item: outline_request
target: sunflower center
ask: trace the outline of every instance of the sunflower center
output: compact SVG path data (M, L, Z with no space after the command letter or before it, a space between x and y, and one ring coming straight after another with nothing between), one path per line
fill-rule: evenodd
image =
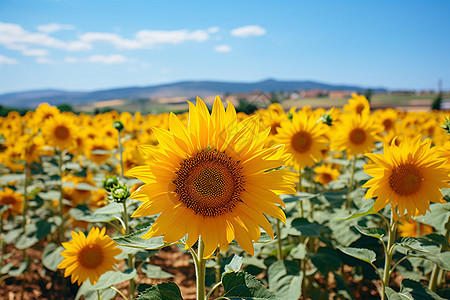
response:
M0 201L1 205L14 204L16 202L16 198L13 196L3 196Z
M69 136L69 131L67 127L62 125L60 125L55 128L54 133L57 139L63 140L68 138Z
M359 145L365 142L366 138L366 134L364 130L359 128L358 128L351 130L349 137L350 141L354 144Z
M90 269L98 267L103 261L104 257L102 247L96 244L90 244L88 245L87 245L79 251L77 258L80 265L86 268L90 268Z
M293 135L292 139L291 140L292 147L293 147L295 151L302 153L306 152L310 150L312 145L312 139L310 134L306 132L302 131L300 131Z
M230 212L240 199L240 195L243 190L243 179L239 162L235 161L223 152L219 152L215 150L209 151L202 151L181 163L174 182L176 186L175 192L179 195L180 201L197 214L200 214L206 217L215 217Z
M270 135L276 135L278 131L278 128L281 126L279 122L274 122L276 123L271 124L271 128Z
M411 164L402 164L392 170L392 173L389 178L389 182L390 186L395 193L401 196L407 196L413 194L419 191L423 179L418 169L415 165Z
M393 121L390 119L384 119L382 123L385 129L385 131L389 131L393 126Z
M329 173L323 173L321 174L322 180L325 184L326 184L332 181L333 178L332 177Z
M363 111L365 107L364 104L360 103L358 103L356 107L356 112L359 114L361 114Z

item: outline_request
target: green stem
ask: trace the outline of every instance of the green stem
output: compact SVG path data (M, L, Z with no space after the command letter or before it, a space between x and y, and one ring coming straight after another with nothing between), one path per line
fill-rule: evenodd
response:
M197 295L197 300L205 300L205 283L206 265L206 261L203 257L204 253L204 244L202 240L202 237L200 235L198 242L198 250L197 259L194 258L195 267L196 271Z
M391 264L393 252L395 238L396 236L397 225L397 221L393 219L393 212L391 212L391 220L389 228L388 244L385 250L385 263L383 276L382 280L382 284L381 299L385 300L386 298L385 290L387 286L389 286L391 271L390 273L391 268Z
M277 247L278 245L277 252L278 260L283 260L282 244L281 235L281 227L280 225L281 221L277 219L276 221L276 225L277 243Z
M123 218L125 226L125 233L127 236L130 232L128 221L128 215L127 210L126 199L122 201L123 205ZM135 282L133 278L129 280L129 286L130 298L134 298L135 286ZM134 267L134 257L132 254L128 254L128 268L133 269Z
M22 213L22 224L23 232L25 232L26 228L26 224L27 220L26 215L27 217L28 203L27 191L28 177L28 166L27 162L25 162L24 169L24 173L25 177L24 182L24 189L23 193L24 199Z
M220 251L218 251L216 259L216 271L215 269L216 281L217 283L221 283L221 256ZM214 287L208 293L207 298L207 300L209 296L208 295L212 294Z
M347 195L347 201L346 203L347 209L350 213L351 210L352 202L350 195L353 189L354 181L355 165L356 161L356 157L354 156L352 156L351 161L351 171L350 178Z
M121 174L121 179L125 178L124 177L123 159L123 157L121 139L121 133L122 132L118 131L118 148L120 160Z
M432 272L428 288L432 291L435 292L437 287L437 280L439 277L440 269L436 263L435 265ZM450 237L450 217L445 226L446 230L445 235L445 239L448 241ZM445 248L442 244L441 247L440 252L444 251L446 249Z
M129 300L122 292L115 287L113 286L110 287L110 288L115 291L120 295L121 295L123 299L128 300Z
M100 300L101 300L100 291L101 290L97 290L97 299Z
M206 300L210 299L209 298L213 293L216 289L217 288L222 284L222 281L220 281L216 283L207 294L206 296Z
M62 151L58 151L58 163L60 180L59 189L59 215L61 219L61 222L59 228L59 233L60 243L64 242L64 226L63 205L63 158Z
M3 265L3 260L4 254L6 251L6 243L4 242L3 235L3 220L4 212L0 214L0 238L1 246L0 263L0 270Z
M302 219L304 216L304 212L303 201L299 201L299 214ZM302 190L302 171L300 168L299 173L299 185L298 190L301 194Z

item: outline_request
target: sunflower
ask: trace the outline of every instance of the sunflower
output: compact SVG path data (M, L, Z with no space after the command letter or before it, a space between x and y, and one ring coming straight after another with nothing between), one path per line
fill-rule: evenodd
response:
M418 222L412 219L408 221L404 220L403 222L399 224L398 228L399 236L402 237L413 237L422 236L428 234L433 233L433 227L422 223L418 223Z
M60 253L65 259L58 265L58 269L65 269L64 277L71 276L71 280L73 284L76 280L79 285L88 279L93 285L97 282L99 277L104 273L113 269L113 266L119 261L114 257L123 251L116 247L114 242L105 234L106 228L100 229L96 227L91 229L87 236L82 232L77 233L72 231L72 241L61 243L65 250Z
M349 112L359 114L369 114L370 112L370 105L366 97L362 95L352 94L352 98L350 99L348 104L344 105L343 110Z
M384 147L384 154L374 154L370 153L366 154L375 164L369 164L364 166L365 172L373 178L366 182L363 187L369 188L365 197L368 198L378 197L375 203L374 210L379 211L388 204L391 203L393 213L395 217L403 217L406 211L409 217L424 215L429 208L430 201L442 203L444 202L441 189L449 187L450 173L448 168L445 164L447 160L439 158L436 148L430 148L431 140L428 139L421 142L419 137L415 139L405 139L398 147L394 144ZM396 208L399 210L397 215Z
M315 182L321 183L323 187L324 186L330 182L337 180L340 174L338 170L332 168L332 165L328 164L322 164L321 166L317 166L312 170L317 174L315 177Z
M37 124L41 124L49 119L50 119L60 114L60 112L58 108L50 105L47 103L40 103L33 116L34 119Z
M102 164L111 157L114 151L116 144L116 142L111 139L94 138L94 139L86 141L86 145L85 150L86 157L98 165Z
M286 152L292 154L291 158L287 161L287 165L299 170L312 166L318 161L323 158L323 153L326 153L328 139L324 136L327 129L322 122L317 122L317 119L313 118L306 112L301 111L294 114L291 121L282 123L275 138L277 142L286 145Z
M7 205L9 210L12 214L17 215L22 213L23 205L24 198L22 194L14 192L15 191L7 187L5 187L4 191L0 191L0 206Z
M174 113L170 115L169 130L154 128L154 132L159 142L159 147L149 146L139 146L149 158L147 165L136 167L127 172L126 176L139 178L145 184L129 197L144 202L131 216L136 217L152 215L161 213L149 231L141 237L148 238L164 235L164 242L176 242L187 234L186 248L191 247L201 236L205 246L204 258L211 256L217 248L227 246L234 238L247 253L254 254L253 243L260 238L260 225L273 238L273 232L269 222L263 214L273 216L284 222L286 218L284 213L276 204L285 206L277 195L295 193L292 175L286 170L277 168L283 165L288 156L281 145L269 148L263 146L271 128L259 133L259 126L254 116L238 124L234 106L229 101L226 112L219 97L215 98L211 116L203 101L198 97L196 106L189 102L189 123L187 128Z
M61 115L55 115L44 123L42 130L43 135L47 142L52 146L57 147L61 150L70 148L75 145L76 129L71 119Z
M362 153L370 152L374 146L375 141L381 140L377 133L381 132L381 128L372 121L374 120L367 115L351 114L347 116L342 116L334 131L332 142L333 148L339 151L345 150L348 156L355 156Z

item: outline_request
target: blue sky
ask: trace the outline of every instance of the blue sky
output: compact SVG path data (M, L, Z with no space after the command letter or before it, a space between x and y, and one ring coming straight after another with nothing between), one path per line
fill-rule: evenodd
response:
M85 91L117 87L142 86L186 80L214 80L251 82L271 78L283 80L312 80L336 84L353 84L368 87L385 87L391 89L437 89L437 80L442 78L444 89L450 89L450 1L382 1L216 1L58 0L0 0L0 93L47 88Z

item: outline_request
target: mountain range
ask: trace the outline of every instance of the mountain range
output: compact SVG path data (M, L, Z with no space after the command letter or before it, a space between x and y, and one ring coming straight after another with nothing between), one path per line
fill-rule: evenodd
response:
M229 93L248 93L257 90L265 92L295 91L302 90L338 90L362 92L367 90L368 88L358 86L342 85L334 85L311 81L282 81L270 79L252 83L209 81L186 81L142 87L130 87L101 90L85 92L79 91L69 91L50 89L9 93L0 95L0 105L11 107L18 107L33 108L37 107L39 103L46 102L53 105L58 105L64 103L75 105L85 104L97 101L116 99L134 99L158 97L181 97L205 96ZM380 88L370 88L375 92L386 92L386 89Z

